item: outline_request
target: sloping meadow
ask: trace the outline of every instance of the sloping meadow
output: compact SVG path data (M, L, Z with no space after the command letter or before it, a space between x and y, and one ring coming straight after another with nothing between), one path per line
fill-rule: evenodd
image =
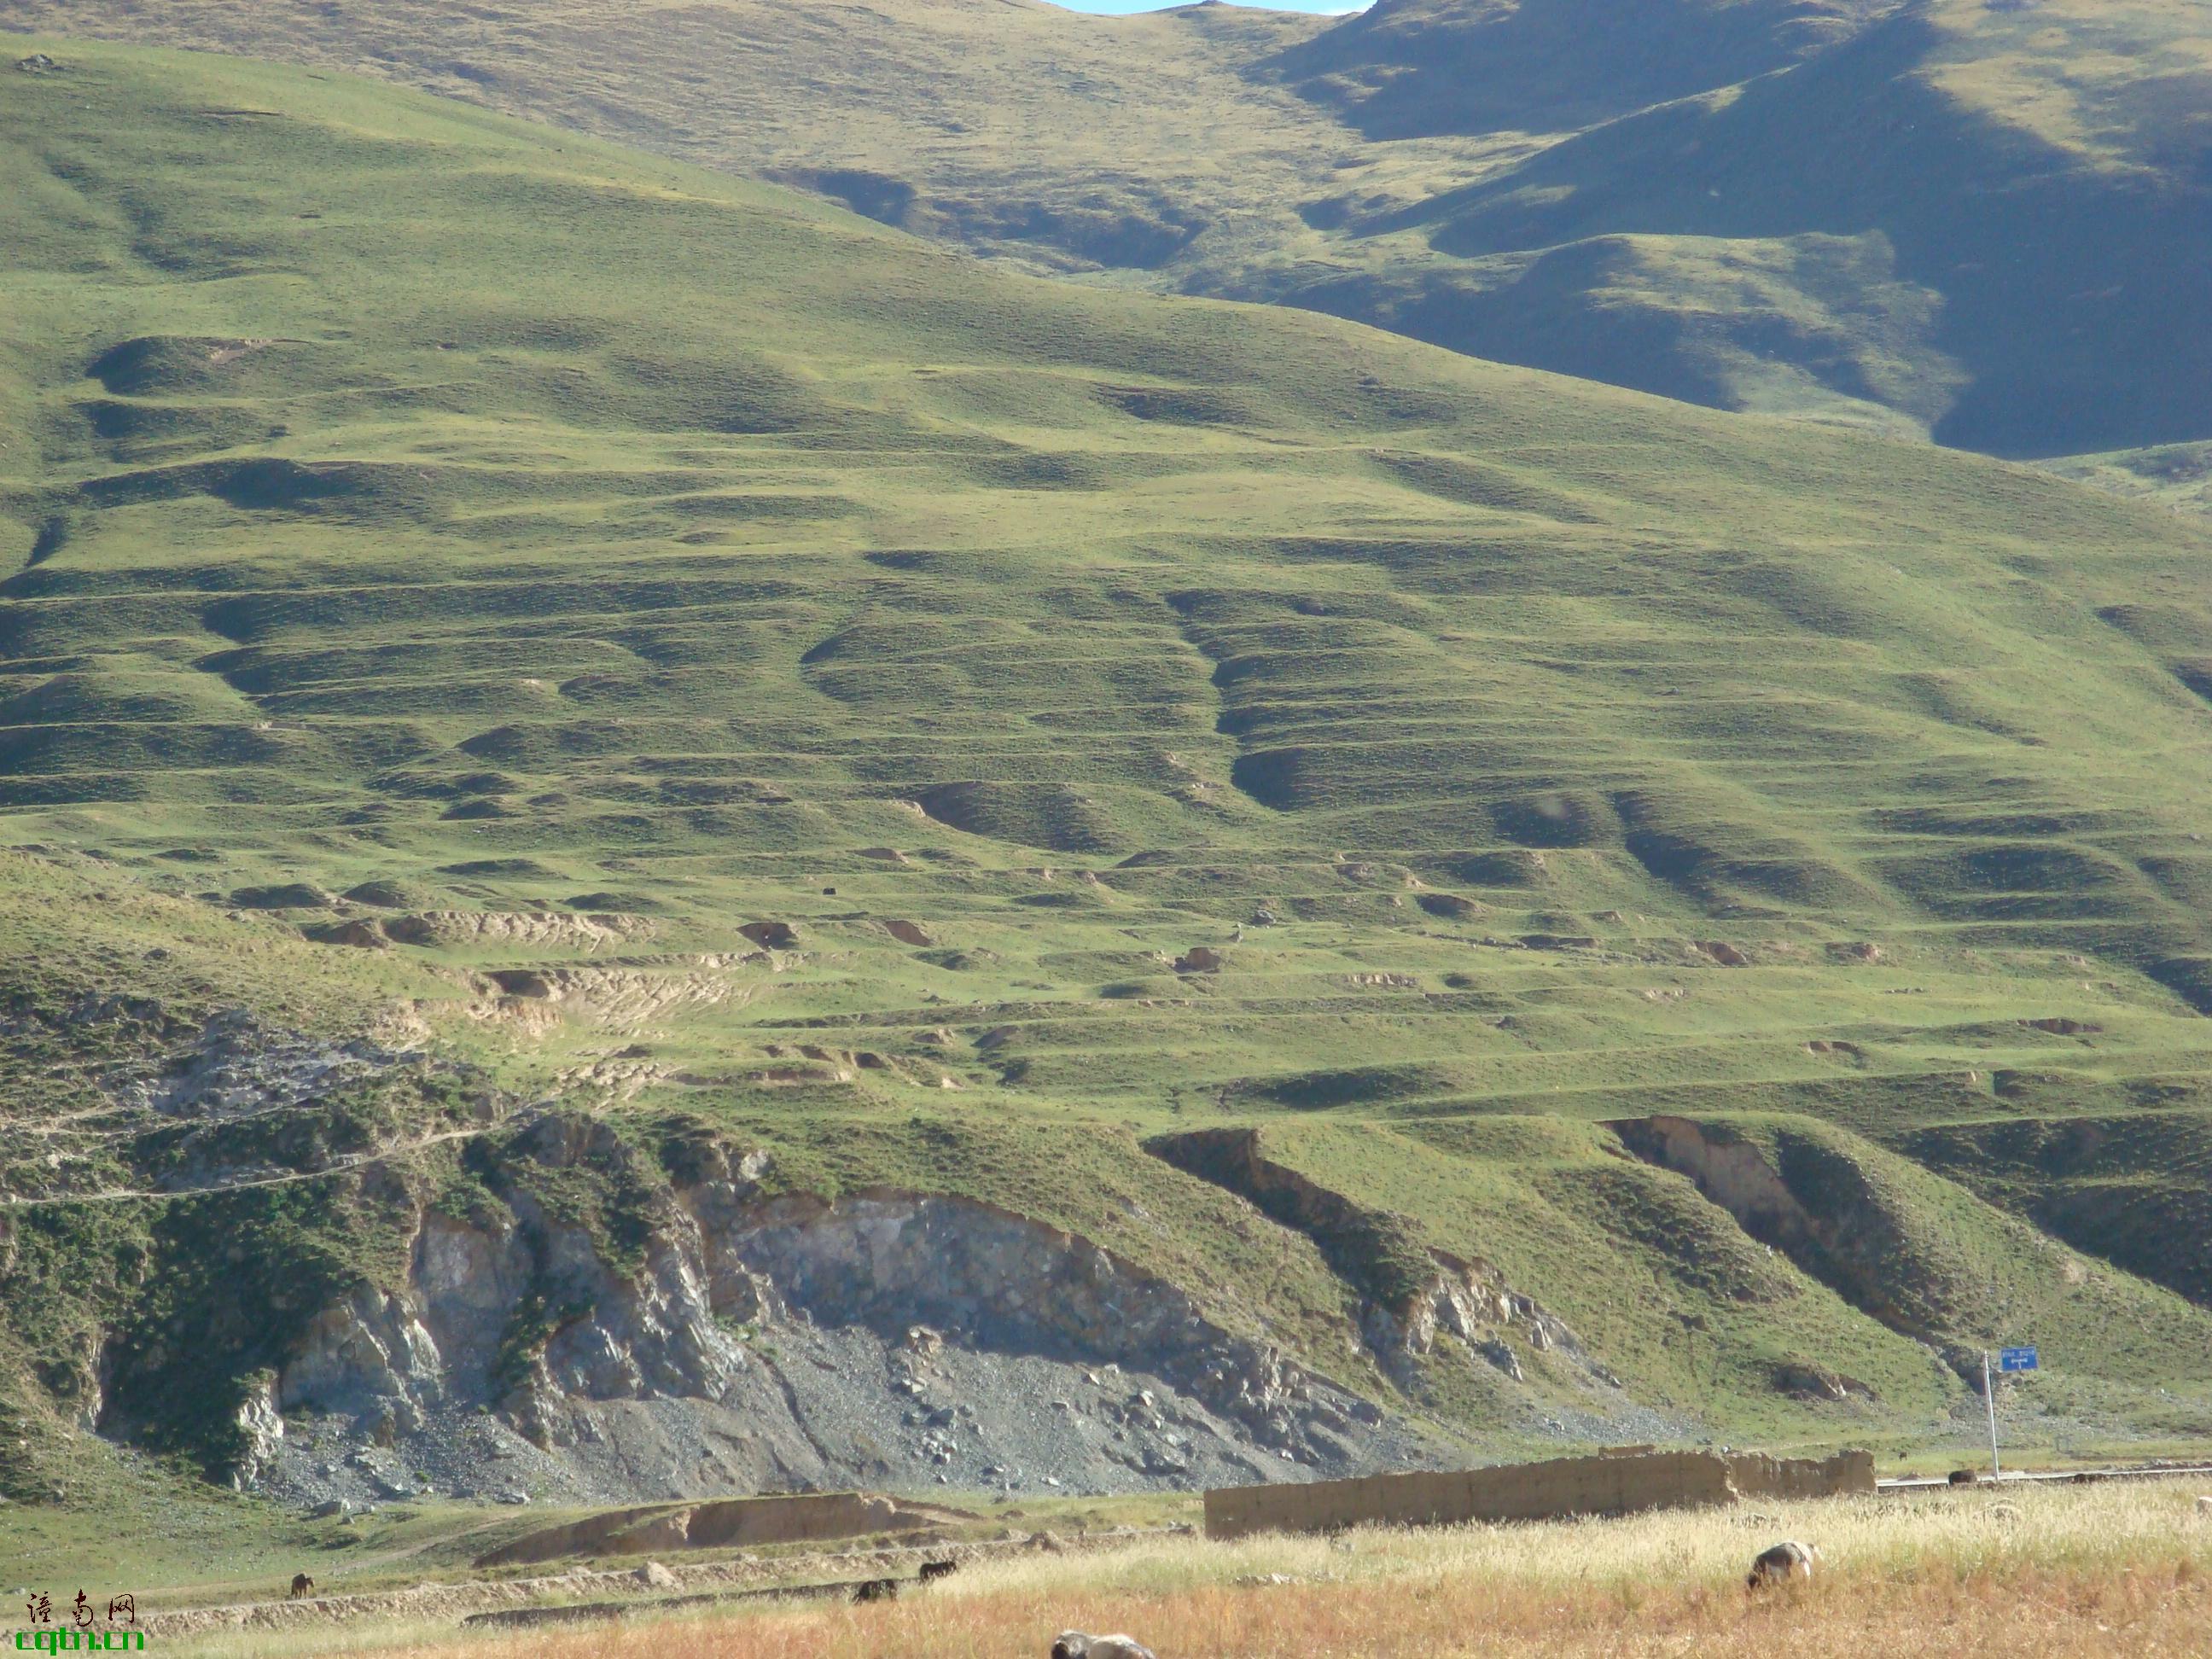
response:
M1506 1445L1744 1428L1800 1440L1936 1432L1966 1386L1920 1343L2025 1335L1969 1315L1966 1282L2030 1220L2149 1273L2148 1253L1990 1125L2071 1115L2203 1121L2207 707L2182 670L2209 652L2201 529L1991 461L1682 406L1466 359L1319 318L1007 277L807 199L338 77L53 40L47 70L1 76L0 380L0 836L71 882L70 994L129 990L158 933L255 941L328 990L311 1019L401 1030L508 1089L763 1152L786 1187L968 1192L1096 1238L1349 1382ZM1456 1263L1482 1260L1574 1340L1468 1329L1403 1372L1368 1329L1371 1291L1318 1241L1146 1152L1157 1136L1291 1121L1302 1176ZM1940 1334L1766 1240L1603 1125L1698 1111L1790 1115L1829 1158L1866 1169L1903 1242L1870 1267L1946 1299ZM2084 1433L2177 1432L2203 1402L2069 1355ZM131 1163L54 1164L30 1094L9 1123L8 1181L25 1198L135 1181ZM2143 1310L2196 1343L2197 1255L2068 1317L2083 1334ZM2118 1268L2039 1255L2038 1287Z

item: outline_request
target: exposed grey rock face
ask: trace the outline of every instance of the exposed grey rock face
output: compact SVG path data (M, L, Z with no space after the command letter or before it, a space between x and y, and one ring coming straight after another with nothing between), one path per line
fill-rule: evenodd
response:
M1437 1275L1401 1310L1371 1304L1363 1325L1370 1348L1393 1376L1409 1382L1413 1376L1411 1362L1431 1354L1440 1333L1448 1333L1516 1382L1524 1379L1522 1366L1504 1334L1509 1329L1519 1332L1530 1347L1540 1352L1558 1352L1575 1364L1587 1382L1617 1389L1617 1379L1591 1361L1571 1328L1530 1297L1511 1289L1490 1263L1465 1261L1434 1252Z
M960 1346L1071 1364L1137 1362L1243 1428L1258 1444L1292 1454L1313 1451L1304 1431L1316 1401L1332 1401L1338 1413L1353 1400L1288 1364L1276 1349L1234 1336L1207 1320L1176 1287L1133 1272L1099 1247L1035 1222L967 1200L901 1194L858 1196L830 1204L811 1197L775 1200L714 1236L719 1248L792 1307L819 1323L865 1328L890 1340L916 1322L941 1328Z
M762 1194L760 1163L714 1152L697 1181L663 1194L635 1265L617 1269L583 1228L549 1217L518 1189L505 1216L463 1219L431 1209L419 1217L404 1285L359 1291L320 1315L281 1375L275 1396L303 1425L252 1477L270 1491L310 1503L385 1495L396 1470L427 1473L434 1490L602 1500L866 1484L1126 1491L1341 1474L1426 1460L1424 1445L1370 1405L1309 1374L1275 1350L1212 1323L1188 1296L1074 1235L967 1200L883 1191L831 1200ZM530 1126L508 1152L552 1166L619 1166L637 1155L597 1120L550 1113ZM333 1446L365 1443L392 1451L334 1464Z
M219 1119L297 1106L349 1082L422 1057L359 1041L343 1043L264 1029L245 1010L232 1010L210 1019L195 1043L176 1057L162 1074L115 1079L111 1088L118 1104L144 1108L170 1116Z
M242 1490L254 1484L264 1473L276 1465L283 1449L287 1429L276 1405L274 1382L253 1389L238 1411L237 1421L246 1437L246 1450L234 1471L233 1484Z
M1590 1361L1566 1323L1511 1285L1488 1261L1463 1259L1420 1243L1400 1217L1368 1211L1266 1155L1257 1130L1245 1128L1201 1131L1157 1138L1146 1146L1155 1155L1243 1199L1271 1219L1307 1233L1347 1279L1364 1291L1360 1333L1380 1366L1404 1389L1420 1389L1420 1364L1433 1353L1439 1333L1447 1333L1516 1383L1525 1378L1505 1333L1510 1329L1539 1353L1559 1350L1586 1384L1617 1390L1617 1380ZM1425 1279L1405 1273L1409 1260L1426 1260Z
M445 1395L444 1358L410 1297L363 1287L345 1301L320 1313L313 1323L302 1351L283 1369L278 1401L288 1411L309 1404L349 1413L368 1426L387 1423L419 1427L422 1407L438 1402Z

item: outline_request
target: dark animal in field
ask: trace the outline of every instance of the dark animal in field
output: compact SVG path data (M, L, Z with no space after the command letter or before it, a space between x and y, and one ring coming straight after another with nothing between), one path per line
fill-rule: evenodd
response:
M899 1593L898 1580L885 1578L864 1582L855 1587L852 1599L855 1604L896 1600Z
M1063 1632L1057 1638L1051 1650L1051 1659L1158 1659L1152 1650L1125 1634L1095 1636L1072 1631Z
M957 1563L951 1559L923 1561L919 1572L920 1583L927 1583L950 1576L957 1571Z
M1772 1546L1756 1557L1747 1579L1747 1589L1755 1591L1772 1585L1794 1581L1810 1582L1818 1553L1815 1547L1795 1541L1784 1541Z
M1966 1469L1954 1469L1948 1477L1948 1484L1952 1486L1964 1486L1975 1484L1978 1478L1973 1471Z
M313 1595L315 1588L314 1582L311 1577L304 1573L298 1573L291 1581L289 1595L292 1599Z

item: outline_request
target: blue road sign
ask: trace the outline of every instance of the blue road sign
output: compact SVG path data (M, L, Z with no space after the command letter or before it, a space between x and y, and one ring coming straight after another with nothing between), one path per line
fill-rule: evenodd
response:
M2004 1347L2000 1352L2000 1370L2004 1372L2014 1372L2039 1370L2039 1354L2036 1346Z

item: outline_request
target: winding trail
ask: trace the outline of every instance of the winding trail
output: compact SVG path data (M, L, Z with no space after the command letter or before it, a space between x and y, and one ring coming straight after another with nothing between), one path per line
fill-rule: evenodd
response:
M415 1152L433 1146L471 1138L485 1133L484 1125L448 1131L364 1153L349 1155L320 1169L196 1187L161 1190L110 1189L91 1193L52 1194L27 1198L9 1194L3 1208L27 1208L55 1205L173 1200L318 1180Z

